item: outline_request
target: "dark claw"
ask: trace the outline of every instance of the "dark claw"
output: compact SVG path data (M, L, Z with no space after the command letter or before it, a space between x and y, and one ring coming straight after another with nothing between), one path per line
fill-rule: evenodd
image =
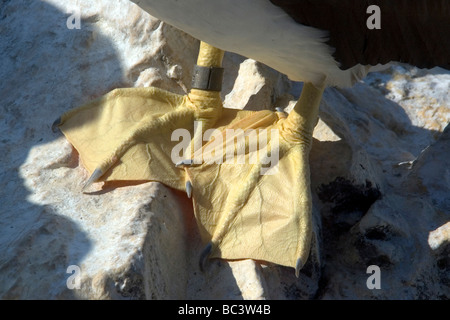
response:
M304 265L301 259L299 258L298 257L296 264L295 271L295 275L298 279L299 276L299 273L303 266Z
M51 128L54 133L58 132L59 128L59 126L61 123L61 117L58 117L53 123Z
M207 261L210 254L211 254L212 248L212 244L210 241L203 250L200 256L199 265L201 272L204 272L206 264Z

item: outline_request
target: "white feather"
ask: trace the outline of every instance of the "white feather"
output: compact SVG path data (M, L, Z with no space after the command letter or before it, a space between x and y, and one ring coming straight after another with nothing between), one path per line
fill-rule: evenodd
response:
M166 22L196 38L223 50L233 52L253 59L263 63L287 75L291 80L318 83L326 78L326 85L343 87L349 86L366 75L369 68L359 65L344 71L338 68L338 64L332 56L333 49L325 43L327 39L327 32L298 24L280 8L274 5L268 0L132 0L153 16Z

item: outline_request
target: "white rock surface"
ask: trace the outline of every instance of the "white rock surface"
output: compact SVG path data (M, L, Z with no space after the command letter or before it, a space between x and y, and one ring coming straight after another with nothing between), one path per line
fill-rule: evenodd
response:
M0 78L0 108L0 178L4 186L0 190L0 297L4 299L174 299L450 299L450 257L448 225L450 220L450 126L450 72L439 69L425 71L407 66L395 66L381 73L374 73L350 89L340 90L329 88L325 91L311 155L312 184L317 234L311 258L297 280L290 268L260 265L253 261L211 261L205 274L198 271L198 255L202 248L193 218L191 202L182 194L157 183L95 185L98 190L86 195L79 191L88 174L78 162L78 156L67 141L49 130L53 120L66 111L118 87L155 86L181 94L189 89L192 69L198 50L198 41L150 16L129 1L45 0L16 0L3 2L0 8ZM291 82L275 71L250 59L227 53L224 60L225 74L223 95L225 106L255 110L282 107L290 111L302 85ZM367 289L368 265L380 266L382 289ZM80 282L79 290L68 287L76 274ZM69 27L79 11L80 29ZM66 273L71 265L80 267L79 274Z

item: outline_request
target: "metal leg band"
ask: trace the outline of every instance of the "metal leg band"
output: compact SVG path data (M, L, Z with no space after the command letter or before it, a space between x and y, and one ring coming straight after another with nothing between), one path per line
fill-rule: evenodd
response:
M222 84L224 69L220 67L206 67L195 65L192 80L192 88L197 89L209 91L218 91L220 92L222 88Z

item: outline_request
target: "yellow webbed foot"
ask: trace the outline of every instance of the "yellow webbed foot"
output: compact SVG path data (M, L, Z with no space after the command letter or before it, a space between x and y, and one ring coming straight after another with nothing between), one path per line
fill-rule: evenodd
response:
M77 150L84 166L92 175L87 184L100 180L151 180L160 181L167 185L178 189L182 189L183 176L179 169L175 167L171 159L171 151L178 142L172 140L172 133L179 128L184 128L192 132L192 126L197 112L187 96L177 95L160 89L152 88L136 88L116 89L100 98L81 107L68 112L61 117L59 127L66 137Z
M83 189L98 181L129 180L144 180L158 181L176 189L185 190L187 185L184 171L175 165L179 156L174 150L184 151L190 147L196 136L200 136L220 118L222 111L222 103L220 95L221 71L220 67L224 52L201 42L196 71L206 73L194 78L204 89L193 88L188 95L179 95L153 87L145 88L124 88L116 89L95 100L68 112L59 118L51 128L59 128L79 153L83 164L91 174ZM202 124L200 132L195 132L195 121ZM214 82L207 78L218 74ZM183 137L176 134L183 129ZM204 80L206 75L206 84L199 80ZM214 73L208 70L219 71Z
M204 268L207 258L240 259L250 258L295 268L297 275L309 256L312 232L312 203L310 187L309 154L312 137L312 131L317 121L317 112L322 90L306 84L302 97L288 118L283 113L270 111L250 112L242 111L230 122L211 134L212 139L194 156L202 158L202 164L186 166L186 171L192 184L192 195L195 214L202 238L206 246L200 257L200 269Z

